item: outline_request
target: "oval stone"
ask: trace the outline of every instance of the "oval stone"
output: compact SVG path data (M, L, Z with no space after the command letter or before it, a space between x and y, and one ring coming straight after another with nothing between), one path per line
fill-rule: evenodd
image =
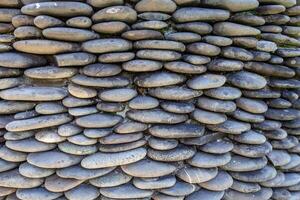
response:
M0 186L4 187L13 188L32 188L40 186L43 183L43 179L39 178L33 178L35 179L25 177L20 174L17 168L14 170L8 171L0 173Z
M82 45L82 49L85 51L92 53L100 53L117 52L130 50L132 47L132 43L126 40L122 39L116 39L113 38L109 39L103 39L91 40L83 43Z
M265 87L267 83L266 79L263 77L254 73L242 71L243 72L239 72L231 74L227 77L229 83L237 87L245 89L254 90L261 89Z
M29 163L38 167L45 168L63 168L67 167L80 163L82 157L68 154L57 151L47 151L49 152L32 153L28 155L27 159L28 163Z
M111 127L119 123L122 119L122 117L121 116L109 114L100 113L98 114L94 114L82 117L76 119L76 124L82 127L89 128L102 128Z
M149 159L145 159L128 165L125 165L121 166L122 170L126 173L130 175L135 177L150 178L164 176L170 174L175 171L176 167L174 165L166 163L154 161Z
M181 138L200 137L204 132L204 127L200 125L192 124L180 124L176 125L157 125L153 126L148 130L151 135L162 138Z
M203 75L197 76L189 80L188 79L187 86L191 88L197 90L207 89L220 87L225 84L226 80L226 77L222 75L210 74L207 74Z
M89 169L101 168L108 167L112 167L122 165L124 165L136 162L142 159L146 156L146 149L142 148L139 148L135 149L123 152L113 153L103 153L99 152L95 154L88 156L83 159L81 163L82 167Z
M16 195L19 198L23 200L41 199L47 200L48 199L55 199L63 195L61 194L63 193L59 193L51 192L46 189L42 187L37 187L39 188L21 189L17 190Z
M49 127L53 126L57 126L68 122L72 120L72 119L69 115L65 114L55 114L57 115L53 115L41 116L29 119L20 120L16 120L11 122L6 125L6 129L9 131L16 131L14 132L31 130Z
M95 13L92 17L92 19L94 22L113 21L120 21L128 23L132 23L136 21L137 19L137 15L136 11L128 6L112 6L110 7L104 8Z
M144 123L150 123L169 124L175 124L183 122L187 120L187 115L184 115L166 112L162 110L158 109L153 109L149 110L131 110L126 113L126 114L130 119Z
M216 35L227 36L247 36L256 35L260 34L260 30L257 29L250 26L243 25L230 22L219 22L214 25L214 32Z
M87 16L91 15L93 11L92 7L87 4L79 2L61 2L57 1L59 2L46 2L34 3L26 5L22 7L21 12L25 14L30 15L36 16L45 14L46 15L50 15L64 17L70 17L83 15L87 15Z
M137 96L137 94L136 90L128 88L123 88L119 89L113 89L101 92L99 95L100 99L104 101L115 102L125 102L130 100L136 96Z
M218 172L217 168L206 169L194 167L192 167L188 166L190 167L185 167L181 169L176 172L176 176L186 182L192 184L205 182L210 180L217 176Z
M47 61L46 60L45 58L35 55L25 53L13 52L2 52L4 53L0 53L0 65L1 67L14 68L25 68L38 66L43 65L45 65Z

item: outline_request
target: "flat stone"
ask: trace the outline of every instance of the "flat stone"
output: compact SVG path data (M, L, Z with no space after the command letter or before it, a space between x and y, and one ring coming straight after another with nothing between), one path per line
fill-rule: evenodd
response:
M85 66L82 70L83 74L88 75L86 76L100 77L104 77L113 76L118 74L121 72L121 68L117 65L113 64L95 63L97 64L92 64Z
M230 188L233 183L233 179L232 178L227 172L223 171L218 171L218 172L217 176L210 180L205 182L199 183L199 187L200 186L203 188L213 191L223 191L229 188Z
M242 109L248 112L255 113L253 114L258 114L263 113L267 111L268 107L264 101L260 100L253 99L242 97L236 100L236 102L237 106Z
M59 150L68 154L77 155L87 155L92 154L98 151L96 145L87 145L83 146L74 144L69 142L64 142L59 144L58 145Z
M123 88L119 89L113 89L101 92L99 95L100 99L104 101L115 102L126 102L130 100L136 96L137 96L137 94L136 90L128 88Z
M136 141L144 137L142 132L137 132L137 133L119 134L114 133L104 137L100 138L99 141L102 144L120 144L132 142Z
M233 154L231 158L230 162L229 162L221 167L223 169L227 171L243 172L252 171L256 170L261 169L266 166L267 162L267 161L266 157L256 158L252 158L244 157L239 155Z
M0 186L4 187L13 188L32 188L40 186L43 182L43 179L37 178L34 179L25 177L20 174L17 168L14 170L8 171L0 173Z
M173 176L162 176L164 177L154 178L134 178L133 181L133 185L138 188L141 189L153 189L151 190L157 189L168 188L174 186L176 182L176 178Z
M28 77L35 79L56 79L69 78L75 75L77 71L75 68L60 68L52 66L46 66L42 67L32 68L25 70L24 74Z
M286 138L288 134L287 133L284 129L282 129L278 128L278 129L270 131L265 131L264 134L267 138L271 139L275 139L280 140Z
M70 18L66 21L66 25L71 26L69 27L82 28L89 28L92 24L92 22L90 18L85 16L80 16L76 17Z
M223 87L213 88L205 91L204 94L210 97L223 100L231 100L235 99L240 98L242 94L240 90L236 88L227 86L221 86Z
M16 193L17 197L21 199L27 200L34 199L42 199L46 200L55 199L63 195L61 194L63 193L59 193L51 192L49 191L44 188L40 187L36 188L24 189L18 189Z
M227 190L224 196L225 199L229 200L233 200L237 198L242 200L251 199L256 199L267 200L271 198L273 193L271 188L262 188L260 191L256 192L248 193L244 193L229 189L230 190Z
M97 140L92 138L89 138L82 134L78 134L80 135L76 135L68 137L67 140L72 143L75 144L79 145L84 146L92 145L97 143Z
M148 39L163 39L163 35L158 31L154 30L130 30L125 32L121 35L121 36L126 39L135 41L139 40Z
M258 132L251 130L247 131L242 133L243 134L238 135L234 135L230 137L232 139L240 143L251 144L264 144L262 143L266 142L266 137L262 134Z
M81 15L87 15L87 16L91 15L93 11L92 7L87 4L78 2L40 2L42 3L34 4L29 4L22 7L21 12L25 14L30 15L36 16L46 14L56 16L65 17L69 17Z
M233 112L236 108L236 106L234 102L232 101L228 101L220 100L204 97L199 97L197 101L197 106L200 108L211 111L216 112L223 112L221 113Z
M111 132L112 134L112 129L110 128L101 128L97 129L84 129L84 130L83 134L88 137L91 138L100 138L110 134Z
M267 181L270 180L275 177L277 173L275 169L275 168L272 167L267 165L263 168L258 170L247 172L232 172L230 173L232 177L238 180L244 181L247 182L254 182L254 183Z
M18 163L17 163L6 161L2 159L0 159L0 172L8 172L6 171L11 170L17 167L18 165Z
M269 108L265 114L264 114L267 118L275 120L283 120L281 121L289 120L293 120L299 117L300 115L299 111L295 109L277 109Z
M77 164L81 161L81 157L73 155L71 155L56 151L47 151L49 152L45 152L35 153L29 154L27 159L28 163L29 163L38 167L45 168L63 168L71 166Z
M17 87L19 88L14 88L1 91L0 93L0 97L6 100L12 100L31 101L51 101L60 100L67 96L67 92L63 89L62 88L50 87Z
M216 7L214 6L219 7L230 10L230 11L235 12L245 11L254 9L258 7L259 6L259 2L256 0L248 0L245 2L241 0L237 1L233 0L226 1L218 0L212 1L208 0L204 0L203 4L206 5ZM214 198L213 200L215 200Z
M200 109L195 109L192 114L191 113L192 118L201 123L206 124L219 124L224 123L227 119L226 115L224 114L216 113L208 111L207 111Z
M209 35L207 36L206 36L202 39L206 42L213 45L220 46L228 46L232 44L233 43L232 39L225 37L221 36L217 36Z
M160 99L171 100L175 100L179 101L184 100L188 100L198 96L202 95L202 91L198 91L189 89L184 87L170 86L168 87L154 88L150 88L148 91L148 93L152 96L156 97Z
M11 101L7 101L3 100L5 101L0 101L0 113L3 114L12 114L29 110L31 110L35 105L34 103L28 102Z
M243 90L243 94L245 97L254 98L279 98L281 96L280 92L277 91L264 88L265 89L255 90Z
M232 117L233 117L238 120L245 122L254 123L259 123L264 121L265 119L265 117L263 115L255 114L250 113L239 109L238 109L232 113Z
M258 62L249 62L245 65L245 69L255 72L262 75L269 76L273 76L286 78L290 78L294 76L295 74L294 70L291 69L287 67L279 65L274 65L266 63Z
M141 59L145 59L161 61L168 62L168 61L172 61L180 59L182 55L179 53L175 51L167 50L158 50L144 49L146 50L141 50L137 51L136 56Z
M138 96L134 98L129 102L129 107L133 109L137 109L139 110L156 108L159 104L158 100L155 98L148 96Z
M9 148L16 151L32 153L30 152L36 152L47 151L55 148L57 146L54 144L48 144L41 142L38 141L33 138L29 138L27 139L12 141L6 141L5 145Z
M184 43L197 42L201 40L201 36L199 34L191 32L177 32L173 33L169 33L165 35L165 38L169 40L178 41Z
M95 103L96 102L92 99L82 99L70 96L67 97L62 100L62 104L66 107L70 108L84 106L91 105Z
M230 153L220 154L212 154L199 151L193 157L187 161L190 165L197 167L204 168L208 168L221 166L226 164L231 160L231 156Z
M72 78L72 82L73 82L80 85L94 87L101 87L105 88L120 87L126 86L129 84L129 80L125 77L121 76L105 77L101 78L90 77L82 75L77 75L73 77Z
M139 12L154 12L152 11L162 12L171 13L175 11L177 7L175 3L173 1L169 0L157 1L158 0L152 1L148 0L145 0L138 2L135 7L135 9ZM159 7L158 5L159 3Z
M205 89L215 88L220 87L226 82L226 77L221 75L210 74L207 74L203 75L197 76L191 79L187 82L188 87L189 87L196 90Z
M91 169L107 167L111 167L120 165L124 165L136 162L142 159L146 156L146 150L143 148L139 148L135 149L123 152L113 153L99 153L101 152L86 157L82 160L81 164L84 168Z
M130 28L126 23L118 21L113 21L111 22L105 22L94 24L92 27L93 30L99 33L106 34L119 34L124 32L130 29Z
M207 190L205 189L201 189L197 191L186 197L186 200L201 199L220 200L221 200L224 194L224 191L219 192Z
M84 199L88 200L92 200L97 198L100 194L100 192L97 187L91 186L93 185L82 184L66 192L65 193L66 198L68 198L70 200L80 200L84 198Z
M204 134L204 127L200 125L192 124L177 124L175 125L157 125L153 126L148 130L150 134L156 137L163 138L183 138L198 137Z
M99 102L96 107L97 107L97 109L101 111L114 113L117 112L122 112L125 108L125 104L121 103L105 102Z
M244 63L240 61L236 60L232 60L220 58L217 58L208 63L207 68L212 71L218 71L225 72L230 71L238 71L242 69L244 65Z
M228 11L219 9L212 9L202 8L192 7L188 7L186 8L181 8L177 10L173 13L173 17L176 22L180 22L180 23L184 22L199 21L223 21L228 19L230 15L230 14Z
M134 47L137 49L157 49L168 50L172 50L182 52L185 50L185 47L183 43L175 41L159 40L144 40L140 41L136 41L134 44Z
M267 156L270 161L273 165L274 166L282 166L287 164L291 161L291 157L286 151L282 150L274 150L276 149L273 150L267 154Z
M245 49L237 47L230 46L228 47L224 47L221 52L222 53L220 54L226 58L239 60L244 61L249 61L253 59L254 57L254 55L249 51Z
M109 53L103 54L98 56L98 60L99 62L108 63L115 63L126 62L130 60L134 59L135 55L133 52L112 52L114 53Z
M92 17L92 20L95 22L110 21L120 21L128 23L132 23L136 21L137 19L137 15L136 11L128 6L112 6L110 7L104 8L95 13Z
M160 30L164 28L167 28L168 24L165 22L157 20L152 20L154 21L144 21L138 22L132 25L132 28L135 29L149 29Z
M224 122L225 123L214 125L209 125L207 126L210 130L217 131L230 134L241 134L243 132L250 130L251 127L249 123L242 122L234 120L229 119Z
M166 163L154 161L149 159L145 159L128 165L125 165L121 166L122 170L126 173L132 176L136 177L147 178L151 178L164 176L170 174L175 171L176 167L174 165Z
M163 139L160 138L150 137L148 141L148 145L152 148L158 150L168 150L176 148L178 144L178 141L175 139L167 139L163 138Z
M190 158L193 157L196 152L195 149L184 145L180 145L175 148L170 150L158 151L160 150L149 149L147 153L147 156L154 160L158 161L169 162L182 161Z
M20 131L24 131L38 129L43 128L60 125L68 122L72 119L69 115L65 114L57 114L55 115L50 115L37 117L29 119L20 120L16 120L11 122L6 125L6 129L9 131L13 131L17 132Z
M108 188L102 188L100 189L100 193L104 196L111 198L121 198L125 199L134 198L143 198L152 196L153 192L154 191L148 190L142 190L135 187L130 183L124 185Z
M257 157L261 157L271 152L272 151L272 147L269 142L265 142L265 143L257 145L238 144L235 144L233 149L232 152L233 152L240 155L247 157L253 158Z
M195 107L192 103L180 102L174 102L170 101L168 102L163 102L159 105L166 111L181 114L191 113L195 108Z
M66 111L65 107L60 104L56 103L52 102L54 103L40 103L37 105L36 105L35 109L37 113L46 115L51 114L56 114L66 112Z
M99 39L87 41L82 44L82 49L85 51L92 53L104 53L113 52L126 51L131 49L132 47L131 41L130 43L129 41L122 39L116 39L112 38L110 39Z
M32 137L33 135L34 137L35 131L22 131L20 132L7 132L4 134L4 138L7 140L20 140Z
M111 6L116 5L122 5L124 2L124 0L87 0L87 3L93 6L94 7L98 8L102 8Z
M46 55L51 54L55 54L64 53L68 52L79 51L80 48L78 44L74 43L58 41L54 40L38 39L32 40L34 39L31 39L27 40L20 40L16 42L13 43L13 47L17 50L21 52L36 54Z
M215 154L223 154L229 152L233 149L233 145L231 141L230 140L220 139L208 143L198 147L201 151L208 153Z
M43 36L50 39L68 41L79 42L83 42L89 40L95 39L99 37L98 34L95 33L91 31L87 30L74 28L60 27L49 27L51 28L44 29L42 32Z
M46 178L45 181L44 185L47 190L51 192L64 192L76 187L83 183L85 181L81 180L71 179L61 178L56 175L52 175L52 176Z
M268 106L269 106L273 108L290 108L292 106L291 102L282 98L278 98L276 99L272 99L267 101Z
M142 72L155 71L161 69L163 66L161 62L148 60L136 59L135 59L122 64L122 68L127 71L134 72Z
M55 169L48 169L37 167L28 163L29 162L24 162L26 163L22 163L19 167L19 171L22 176L30 178L42 178L47 177L55 173Z
M124 184L128 183L132 178L131 176L125 173L119 168L117 168L109 173L99 177L89 180L89 183L97 187L104 188L108 187L109 188L118 186Z
M79 134L82 130L83 129L78 126L74 124L70 123L68 124L64 124L58 127L57 133L61 136L66 137L78 134L78 132Z
M272 131L280 128L282 124L280 122L272 120L267 120L267 118L264 122L258 123L253 124L253 126L254 128L266 131Z
M27 154L22 152L15 151L8 148L6 146L2 146L0 149L0 153L1 159L11 162L21 162L26 161Z
M70 115L75 116L82 116L91 114L98 113L98 111L96 107L94 106L88 106L90 107L85 107L73 108L69 108L68 112L69 112Z
M14 52L2 52L4 53L0 53L0 65L1 67L16 68L25 68L38 66L46 64L46 62L45 58L35 55L28 54L24 53Z
M128 133L132 133L144 131L148 128L146 124L141 123L133 121L127 120L129 121L125 121L121 123L116 127L114 128L114 132L123 134L123 133L127 134Z
M260 30L257 29L249 26L238 24L230 22L220 22L215 24L214 25L214 32L216 35L227 36L247 36L256 35L260 34Z
M245 193L249 193L258 192L260 189L261 191L261 186L257 183L252 183L244 182L236 180L233 180L233 185L232 183L231 189L232 189L239 192Z
M196 42L198 43L193 43L187 46L188 53L189 52L194 54L198 54L206 56L216 56L220 54L221 50L220 48L214 45L208 44L209 43Z
M205 182L210 180L217 176L218 172L217 168L205 169L193 167L188 166L190 167L185 167L181 169L176 172L176 176L186 182L192 184Z
M56 65L60 67L75 66L81 66L90 64L95 62L96 60L96 56L92 54L83 52L79 52L77 53L68 53L56 55L54 55L54 61Z
M150 21L154 20L159 21L164 21L169 19L172 17L168 14L159 12L143 12L145 13L138 14L138 18Z
M252 90L261 89L265 87L267 83L266 79L263 77L254 73L246 72L242 71L244 72L239 72L231 74L228 77L228 82L231 84L240 88Z
M161 193L173 196L183 196L188 195L192 193L196 190L197 190L197 186L181 181L177 181L175 185L169 188L164 189L160 190Z
M111 127L119 123L122 119L122 117L117 115L107 114L102 114L98 113L100 114L94 114L86 116L79 118L76 119L76 124L82 127L89 128L104 128Z
M278 149L289 149L294 147L299 144L299 142L295 136L290 135L285 138L281 140L277 140L277 141L275 140L271 141L271 143L273 147L273 148Z
M51 27L59 26L63 26L66 24L63 21L55 17L50 16L46 15L40 15L36 16L33 20L33 22L32 24L41 29L43 29Z
M3 197L7 196L16 192L16 190L17 189L13 188L0 187L1 195L1 197L5 198Z
M150 123L169 124L175 124L186 121L187 120L187 116L186 115L171 113L169 113L159 109L152 109L150 110L131 110L126 113L127 116L131 119L139 122L146 123Z
M175 62L171 62L165 63L164 67L170 71L179 73L194 74L201 74L205 72L206 71L206 67L202 65L195 65L188 63L180 61L173 61Z
M122 152L138 148L144 146L147 142L146 140L142 139L131 142L116 144L103 144L99 146L99 151L104 152L114 153L118 152Z

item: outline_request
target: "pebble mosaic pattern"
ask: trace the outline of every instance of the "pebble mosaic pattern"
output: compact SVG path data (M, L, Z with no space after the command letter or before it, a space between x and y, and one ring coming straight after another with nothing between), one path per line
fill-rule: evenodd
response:
M119 199L148 200L300 200L300 56L300 5L294 0L77 0L70 1L32 0L0 0L0 200L108 200Z

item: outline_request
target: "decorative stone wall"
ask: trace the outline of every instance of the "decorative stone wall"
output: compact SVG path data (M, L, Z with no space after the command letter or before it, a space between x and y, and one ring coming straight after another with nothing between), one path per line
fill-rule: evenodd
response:
M0 200L94 200L130 199L139 200L153 199L158 200L300 200L300 80L300 6L296 6L296 0L77 0L70 1L32 0L0 0L0 184Z

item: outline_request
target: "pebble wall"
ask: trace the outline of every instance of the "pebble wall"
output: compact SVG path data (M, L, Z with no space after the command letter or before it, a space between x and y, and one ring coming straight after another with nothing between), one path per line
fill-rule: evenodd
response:
M149 200L300 200L300 38L300 7L295 0L78 0L62 1L40 0L0 0L0 200L109 200L118 199Z

